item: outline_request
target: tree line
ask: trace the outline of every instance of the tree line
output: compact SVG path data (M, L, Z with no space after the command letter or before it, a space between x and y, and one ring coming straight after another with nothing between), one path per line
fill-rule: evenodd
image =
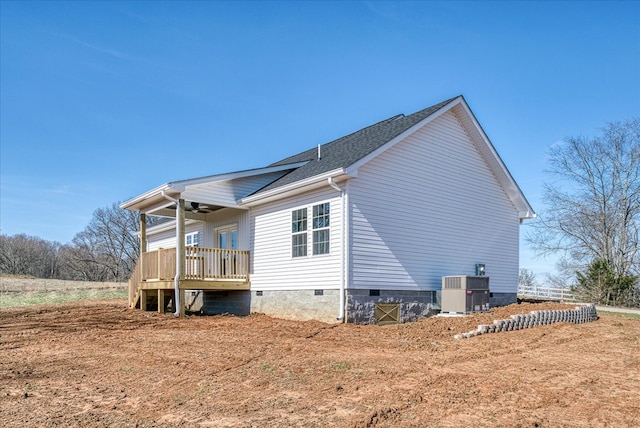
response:
M140 242L136 233L140 223L140 213L119 209L119 203L115 203L110 206L94 211L91 220L84 230L76 234L70 243L63 244L24 234L11 235L0 235L0 272L7 274L32 276L40 278L91 281L127 281L135 267L140 251ZM151 217L150 224L159 221Z

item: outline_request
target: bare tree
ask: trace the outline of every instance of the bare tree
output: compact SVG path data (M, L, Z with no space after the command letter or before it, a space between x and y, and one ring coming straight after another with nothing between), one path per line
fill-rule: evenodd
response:
M640 271L639 235L640 223L640 117L620 123L609 123L596 138L572 137L553 147L548 152L550 181L545 184L544 190L546 210L541 214L539 221L533 224L533 231L527 238L541 254L562 252L565 267L584 273L590 264L597 260L606 263L618 277L637 275Z
M71 243L65 245L22 234L11 236L0 235L0 273L28 275L44 278L55 278L91 281L124 281L128 279L136 264L140 249L139 237L136 233L139 227L140 213L120 209L117 202L108 207L97 209L85 229L75 235ZM147 217L148 225L153 225L160 220L156 217Z
M79 279L94 281L123 281L128 279L137 261L140 250L139 238L136 233L139 228L140 216L138 212L123 210L119 208L119 203L115 203L108 207L98 209L94 212L91 220L84 230L75 235L71 244L63 249L66 266L73 276ZM148 224L151 225L158 221L155 217L148 219Z
M521 268L519 271L519 286L524 287L533 287L537 285L537 281L535 273L529 269Z
M40 238L23 234L19 234L11 236L0 235L0 272L4 273L22 275L27 275L44 278L57 278L59 273L59 253L60 243L47 241Z

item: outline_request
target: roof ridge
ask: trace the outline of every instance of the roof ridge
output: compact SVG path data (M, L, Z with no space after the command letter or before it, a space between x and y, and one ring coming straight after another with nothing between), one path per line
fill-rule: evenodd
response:
M436 104L425 108L410 114L405 117L409 118L422 115L423 114L427 112L432 113L440 109L444 106L456 99L460 97L462 97L462 95L457 95L459 96L456 96Z
M384 124L406 117L404 114L400 113L358 130L346 135L330 141L326 143L320 144L321 147L325 147L339 142L352 137L354 135ZM267 166L272 166L283 165L288 163L292 163L292 159L297 158L308 158L307 160L315 159L317 155L316 149L315 147L303 151L278 161Z
M320 145L325 146L331 144L340 140L348 138L358 133L374 127L394 121L401 118L404 118L405 116L403 113L398 114L373 124L360 129L344 136L338 138L327 143Z

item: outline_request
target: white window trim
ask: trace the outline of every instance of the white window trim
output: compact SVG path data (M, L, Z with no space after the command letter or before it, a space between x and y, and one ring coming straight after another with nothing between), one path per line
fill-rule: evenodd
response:
M289 210L289 226L291 230L292 214L296 211L306 209L306 230L302 232L295 232L291 231L289 245L290 251L290 257L292 260L299 259L306 259L316 257L325 257L331 255L332 251L331 238L332 214L332 204L331 199L293 208ZM324 205L328 203L329 209L329 225L319 228L313 228L313 208L320 205ZM327 253L314 254L314 243L313 236L315 231L321 231L326 230L329 232L328 249ZM293 236L306 234L306 256L293 256Z
M312 220L311 235L312 255L315 256L326 255L331 253L331 234L330 230L331 222L331 205L330 201L312 205L311 220ZM315 232L320 232L323 231L328 231L328 240L326 241L327 249L328 251L315 254L316 243L314 239ZM314 222L315 219L314 212L315 207L324 206L326 205L328 209L327 213L322 214L322 217L327 219L329 224L325 226L319 227L316 228Z
M185 246L192 247L197 247L199 246L200 240L199 231L195 231L193 232L185 233ZM191 239L191 243L188 243L189 239L190 237ZM197 241L194 245L193 241L194 243L194 238L196 238L195 241Z
M293 217L294 213L304 210L304 215L305 229L302 231L295 231L291 230L290 250L290 255L292 259L297 259L304 258L308 257L309 253L309 241L308 237L309 229L309 211L307 207L302 207L291 210L290 223L292 228L294 222ZM298 236L305 236L306 240L304 244L305 254L303 255L294 255L294 237ZM300 222L300 217L295 220Z

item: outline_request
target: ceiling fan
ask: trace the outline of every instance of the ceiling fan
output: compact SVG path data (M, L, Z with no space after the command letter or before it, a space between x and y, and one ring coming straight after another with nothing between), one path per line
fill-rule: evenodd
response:
M213 208L209 205L205 204L201 204L197 202L190 202L191 207L190 211L194 213L208 213L212 212Z

